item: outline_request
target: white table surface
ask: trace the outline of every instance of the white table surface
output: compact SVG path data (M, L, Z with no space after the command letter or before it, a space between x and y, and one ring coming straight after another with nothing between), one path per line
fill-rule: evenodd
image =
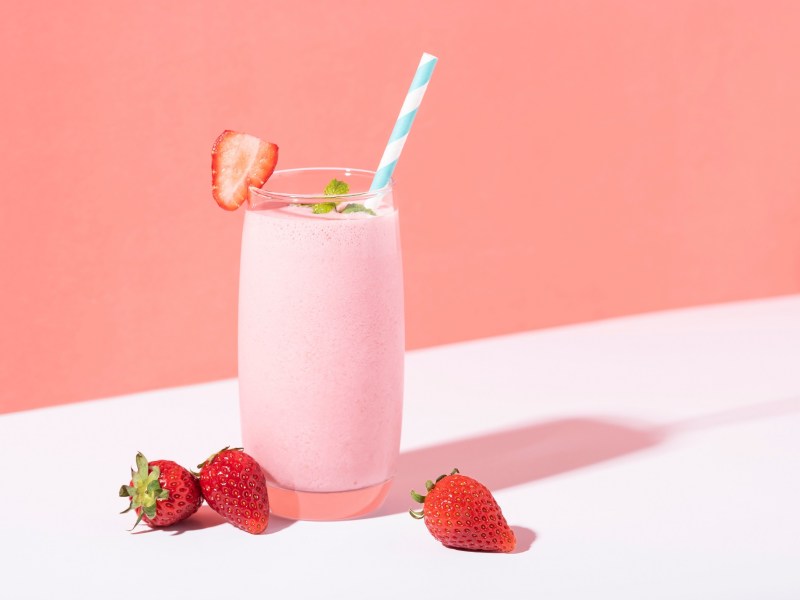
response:
M239 441L236 381L230 380L0 416L0 598L119 598L135 593L161 598L284 598L497 598L722 599L797 600L800 590L800 295L597 322L409 352L402 452L397 483L384 508L373 517L343 522L292 522L273 517L266 535L252 537L224 523L207 507L181 527L128 533L132 515L118 515L126 503L117 494L138 449L152 459L169 458L191 467L219 448ZM520 543L516 554L496 555L456 551L442 547L405 512L412 505L406 491L455 466L485 482L494 492Z

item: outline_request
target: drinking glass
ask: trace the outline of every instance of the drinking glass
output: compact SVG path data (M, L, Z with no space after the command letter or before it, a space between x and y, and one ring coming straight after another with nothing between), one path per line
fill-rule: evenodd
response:
M251 188L251 201L245 213L242 239L239 297L238 354L241 423L244 447L261 465L266 475L272 513L293 519L330 520L363 515L379 507L389 490L399 452L403 389L404 347L404 316L402 267L397 210L391 182L381 190L369 191L374 171L340 168L306 168L275 171L263 189ZM336 196L322 195L332 178L349 184L349 194Z

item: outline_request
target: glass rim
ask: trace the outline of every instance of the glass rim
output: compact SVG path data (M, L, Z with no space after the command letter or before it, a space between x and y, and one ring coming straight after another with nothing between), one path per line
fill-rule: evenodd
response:
M390 178L389 182L384 186L376 190L370 190L345 194L330 195L318 194L301 194L272 191L250 185L249 190L251 194L259 197L275 199L283 202L294 203L304 203L297 201L312 200L316 203L326 199L330 202L332 198L345 199L363 199L383 195L391 191L394 185L394 178ZM271 177L300 172L327 171L339 171L374 176L376 172L372 170L342 167L300 167L294 168L277 170L272 173Z

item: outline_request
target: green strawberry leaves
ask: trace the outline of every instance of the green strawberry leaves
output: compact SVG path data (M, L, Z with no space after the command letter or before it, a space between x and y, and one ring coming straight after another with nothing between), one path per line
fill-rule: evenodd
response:
M156 517L157 504L158 500L166 500L169 496L168 490L162 488L159 481L160 469L157 465L150 468L149 463L140 451L135 458L137 470L131 470L131 485L122 485L119 491L119 497L131 497L130 505L121 513L125 513L133 509L140 509L137 520L132 529L138 525L144 516L152 519Z

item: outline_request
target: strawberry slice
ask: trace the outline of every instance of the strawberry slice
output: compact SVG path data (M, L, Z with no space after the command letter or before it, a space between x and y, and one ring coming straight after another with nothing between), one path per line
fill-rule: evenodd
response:
M229 130L225 130L216 140L212 148L212 194L217 203L226 210L235 210L249 199L249 186L261 187L273 173L278 157L278 146L254 136Z

